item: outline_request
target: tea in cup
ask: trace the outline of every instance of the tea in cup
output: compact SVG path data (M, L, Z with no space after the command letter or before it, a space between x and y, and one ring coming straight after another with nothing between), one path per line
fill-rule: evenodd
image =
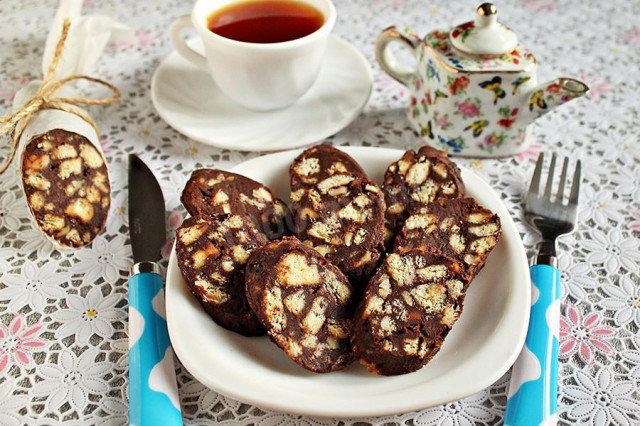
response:
M197 0L191 14L178 18L171 26L171 40L179 54L197 66L207 70L221 91L227 96L248 109L266 111L284 108L293 104L309 90L317 78L322 64L328 38L336 19L336 11L330 0L251 0L247 1L227 0ZM204 46L204 56L190 48L181 37L181 31L188 27L194 27Z

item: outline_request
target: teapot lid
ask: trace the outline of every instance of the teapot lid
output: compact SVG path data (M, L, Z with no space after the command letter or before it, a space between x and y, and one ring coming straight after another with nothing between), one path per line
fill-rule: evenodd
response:
M457 26L452 29L436 29L427 34L424 38L425 45L434 55L438 63L451 72L478 73L503 72L510 73L529 73L535 69L536 61L532 53L518 42L517 36L509 29L497 21L497 9L492 3L484 3L477 8L476 19Z
M514 50L518 44L518 40L516 34L511 30L497 21L497 9L495 5L491 3L483 3L476 10L476 15L475 20L464 23L457 26L452 29L449 34L449 40L454 48L466 54L480 56L486 58L497 57L506 53Z

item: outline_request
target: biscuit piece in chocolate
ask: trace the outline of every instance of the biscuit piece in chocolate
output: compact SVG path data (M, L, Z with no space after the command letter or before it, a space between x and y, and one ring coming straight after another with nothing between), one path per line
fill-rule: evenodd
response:
M22 156L21 179L29 208L39 228L48 236L62 246L69 247L80 247L90 243L104 227L110 206L110 183L106 164L102 155L88 139L81 135L61 129L54 129L33 137L26 146Z
M328 144L322 144L310 148L302 152L294 161L290 167L290 175L292 191L298 190L300 186L309 185L314 185L328 177L336 173L341 173L346 172L366 176L365 172L357 162L348 154Z
M356 310L353 321L351 341L355 357L371 371L383 375L398 375L416 371L426 364L439 350L446 336L458 318L462 309L466 279L462 266L456 261L440 254L428 251L414 250L401 255L393 253L387 256L365 290L364 296Z
M257 230L261 232L270 239L277 239L286 233L287 216L290 214L286 205L283 201L275 197L270 189L260 183L241 175L225 171L210 169L198 169L193 172L182 193L181 200L187 211L193 216L202 216L222 214L237 214L249 218L254 224Z
M176 232L176 251L179 268L192 293L215 322L224 328L246 336L264 335L265 331L251 310L247 301L245 291L245 265L251 252L266 243L264 236L256 230L251 222L238 215L219 215L213 216L187 218Z
M354 306L354 292L347 278L336 268L314 250L305 246L294 237L286 237L279 241L271 242L252 253L246 266L246 291L250 305L274 342L295 362L307 370L322 373L343 369L353 361L349 339L351 318Z
M301 187L291 193L292 209L296 236L305 244L314 248L342 271L360 291L374 272L384 248L383 242L384 204L383 194L377 184L364 176L341 172L332 175L312 186Z
M405 152L401 159L390 165L387 169L382 187L386 203L385 226L385 242L388 246L400 230L406 218L411 214L421 208L427 207L438 198L456 199L464 196L464 187L460 174L460 170L455 163L450 160L445 152L424 145L416 152L412 150Z
M454 200L440 198L429 207L424 208L420 213L413 214L406 219L403 228L395 241L393 251L401 254L417 248L430 247L462 263L465 267L471 280L484 265L486 258L496 244L501 234L501 225L498 215L481 206L472 198L465 198Z

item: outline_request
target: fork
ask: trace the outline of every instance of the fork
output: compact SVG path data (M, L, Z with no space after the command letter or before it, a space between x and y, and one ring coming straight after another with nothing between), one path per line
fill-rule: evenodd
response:
M556 247L556 238L573 232L577 222L578 202L581 173L581 161L577 160L570 192L566 203L563 202L569 166L569 158L564 158L557 195L553 197L552 188L557 156L553 154L543 195L539 194L540 190L544 155L541 153L537 160L529 190L526 196L524 210L526 220L539 231L543 239L538 254L532 257L530 271L532 283L532 299L531 314L525 344L513 367L509 389L504 424L509 426L552 425L557 423L558 330L559 324L560 272L557 268Z

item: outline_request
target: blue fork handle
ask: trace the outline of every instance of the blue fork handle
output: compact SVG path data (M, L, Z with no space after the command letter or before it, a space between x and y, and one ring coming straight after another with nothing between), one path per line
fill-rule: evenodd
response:
M525 344L513 367L509 390L504 425L509 426L557 425L558 354L559 305L560 291L560 271L552 266L544 265L535 265L530 268L532 283L532 303L530 320Z
M163 426L183 425L176 381L172 350L170 344L164 310L164 295L162 276L152 272L143 272L132 276L129 281L129 423L138 426Z

